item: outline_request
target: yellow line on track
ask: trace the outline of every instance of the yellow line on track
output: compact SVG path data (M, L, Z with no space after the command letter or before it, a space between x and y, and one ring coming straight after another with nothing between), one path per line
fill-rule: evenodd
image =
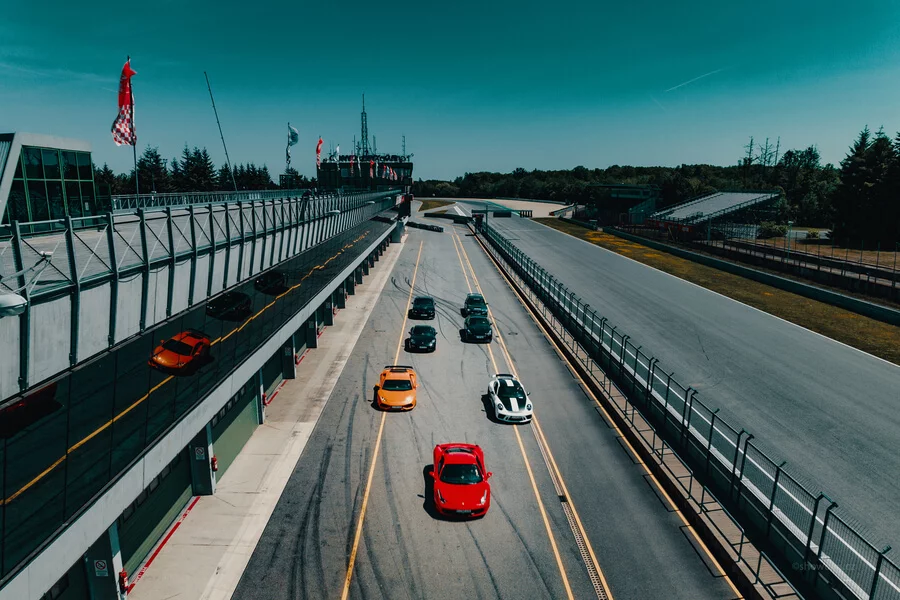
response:
M348 598L356 558L363 528L364 521L378 456L382 439L387 412L382 411L379 428L373 453L362 503L354 535L354 539L347 567L341 598L343 600ZM421 241L410 286L409 294L402 324L396 353L392 364L397 364L405 333L407 317L413 294L416 277L424 242Z
M171 374L149 390L146 394L124 409L114 417L74 444L67 450L66 454L57 459L47 468L17 491L5 499L0 499L0 506L8 504L17 498L46 476L67 459L69 454L81 447L149 398L149 396L174 378ZM299 282L277 297L276 300L300 287L302 283L316 271L321 269L330 262L342 254L343 250L351 247L356 243L368 236L368 232L361 235L346 245L339 251L320 265L313 266L306 275ZM229 338L233 334L241 331L247 325L276 303L273 301L265 306L259 311L226 335L210 342L210 347Z
M603 413L606 420L614 430L618 438L624 442L632 456L641 466L659 491L703 550L732 590L738 600L744 598L741 594L716 558L711 552L662 485L615 423L605 406L601 403L581 376L572 369L572 375L581 384L581 388ZM508 282L508 278L498 268L498 272L508 283L510 288L519 299L522 305L549 342L554 346L561 357L565 356L557 344L551 337L541 322L524 300L518 290ZM545 447L555 470L559 472L549 447L545 442ZM533 418L540 437L546 440L536 417ZM571 497L565 489L565 485L560 475L559 480L571 505ZM585 536L592 559L596 561L588 540ZM572 505L573 512L581 527L574 505ZM602 578L602 573L597 567Z
M542 518L567 596L570 600L574 598L570 583L547 515L545 507L539 493L534 475L517 426L513 426L518 444ZM462 257L465 253L462 243L454 230L452 238L465 276L466 272ZM486 346L495 374L499 371L495 357L489 344ZM466 254L466 261L471 271L472 278L480 293L482 291L475 275L474 270ZM467 287L471 294L472 288L466 275ZM492 313L488 310L493 322Z

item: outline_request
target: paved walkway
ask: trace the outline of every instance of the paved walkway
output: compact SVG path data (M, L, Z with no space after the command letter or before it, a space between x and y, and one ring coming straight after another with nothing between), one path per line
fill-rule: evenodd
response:
M391 244L364 283L356 288L356 295L348 297L346 307L337 314L334 326L327 327L319 339L318 348L307 352L297 369L297 378L285 382L266 410L266 423L257 428L217 486L216 494L192 499L178 521L173 525L153 552L129 595L130 600L192 599L221 600L230 599L253 551L340 375L399 256L403 244Z

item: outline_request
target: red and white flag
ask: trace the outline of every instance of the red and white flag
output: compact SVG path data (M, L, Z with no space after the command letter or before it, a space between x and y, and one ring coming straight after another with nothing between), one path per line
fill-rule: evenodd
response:
M119 146L124 145L136 146L136 134L134 124L134 101L131 83L131 77L136 74L130 67L130 57L124 65L121 73L118 100L119 112L112 126L111 131L114 142Z
M370 168L369 173L370 179L374 179L374 172L375 162L372 160L369 161L369 166Z
M353 174L354 167L355 157L356 156L352 155L350 157L350 164L349 173L351 177Z
M320 137L317 144L316 149L316 160L317 166L318 168L321 164L320 155L321 157L321 150L323 142L322 138Z

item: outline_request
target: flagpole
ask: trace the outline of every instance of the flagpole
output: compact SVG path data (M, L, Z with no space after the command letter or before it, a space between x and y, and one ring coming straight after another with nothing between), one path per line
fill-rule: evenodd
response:
M207 73L204 70L204 74L207 84L218 127L223 144L224 152L225 150L226 162L233 185L235 191L239 191L238 190L234 176L233 170L230 163L230 159L228 155L227 148L219 119Z
M133 156L135 179L136 195L140 195L139 188L139 180L136 151L136 132L134 110L134 102L132 85L129 80L129 91L130 99L132 136ZM126 62L130 63L130 56L128 54Z

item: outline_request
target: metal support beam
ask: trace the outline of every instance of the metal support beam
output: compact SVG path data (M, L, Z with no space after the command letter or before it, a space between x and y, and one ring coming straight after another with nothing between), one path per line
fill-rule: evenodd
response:
M225 212L224 210L226 243L225 248L225 262L223 272L223 289L228 287L228 275L230 267L231 251L232 244L231 237L231 219L229 213L231 212L226 208Z
M114 216L110 211L106 216L107 222L107 239L110 262L111 279L110 280L110 307L108 337L108 347L115 345L116 332L117 310L119 283L119 278L118 259L116 253L114 235L115 237Z
M174 226L172 216L171 207L167 205L166 210L168 242L169 246L169 262L168 277L167 296L166 317L171 317L174 298L175 276L176 267L177 263L176 256L174 238Z
M26 308L19 318L20 329L19 334L19 342L20 374L18 380L20 390L25 391L28 386L29 363L30 357L30 326L32 305L30 299L29 286L26 287L25 274L21 273L18 287L22 287L22 294L26 301ZM20 225L18 221L12 221L13 237L12 241L15 271L20 273L24 270L21 242L22 242Z
M66 215L65 220L65 236L67 253L70 275L74 286L71 294L70 339L70 349L69 358L71 366L77 365L78 359L78 347L80 312L81 288L75 257L74 234L72 228L72 220L70 215Z
M209 222L209 235L210 245L209 254L208 277L206 295L207 299L213 295L213 286L216 249L216 243L214 223L213 210L212 204L208 204Z
M198 258L197 241L194 205L189 205L189 217L192 253L190 273L189 291L188 302L188 306L193 306L196 283L196 274Z
M138 211L142 251L142 255L144 263L143 269L140 322L139 329L142 333L146 328L146 320L147 306L149 291L149 276L150 272L146 225L146 216L143 208L139 208Z

